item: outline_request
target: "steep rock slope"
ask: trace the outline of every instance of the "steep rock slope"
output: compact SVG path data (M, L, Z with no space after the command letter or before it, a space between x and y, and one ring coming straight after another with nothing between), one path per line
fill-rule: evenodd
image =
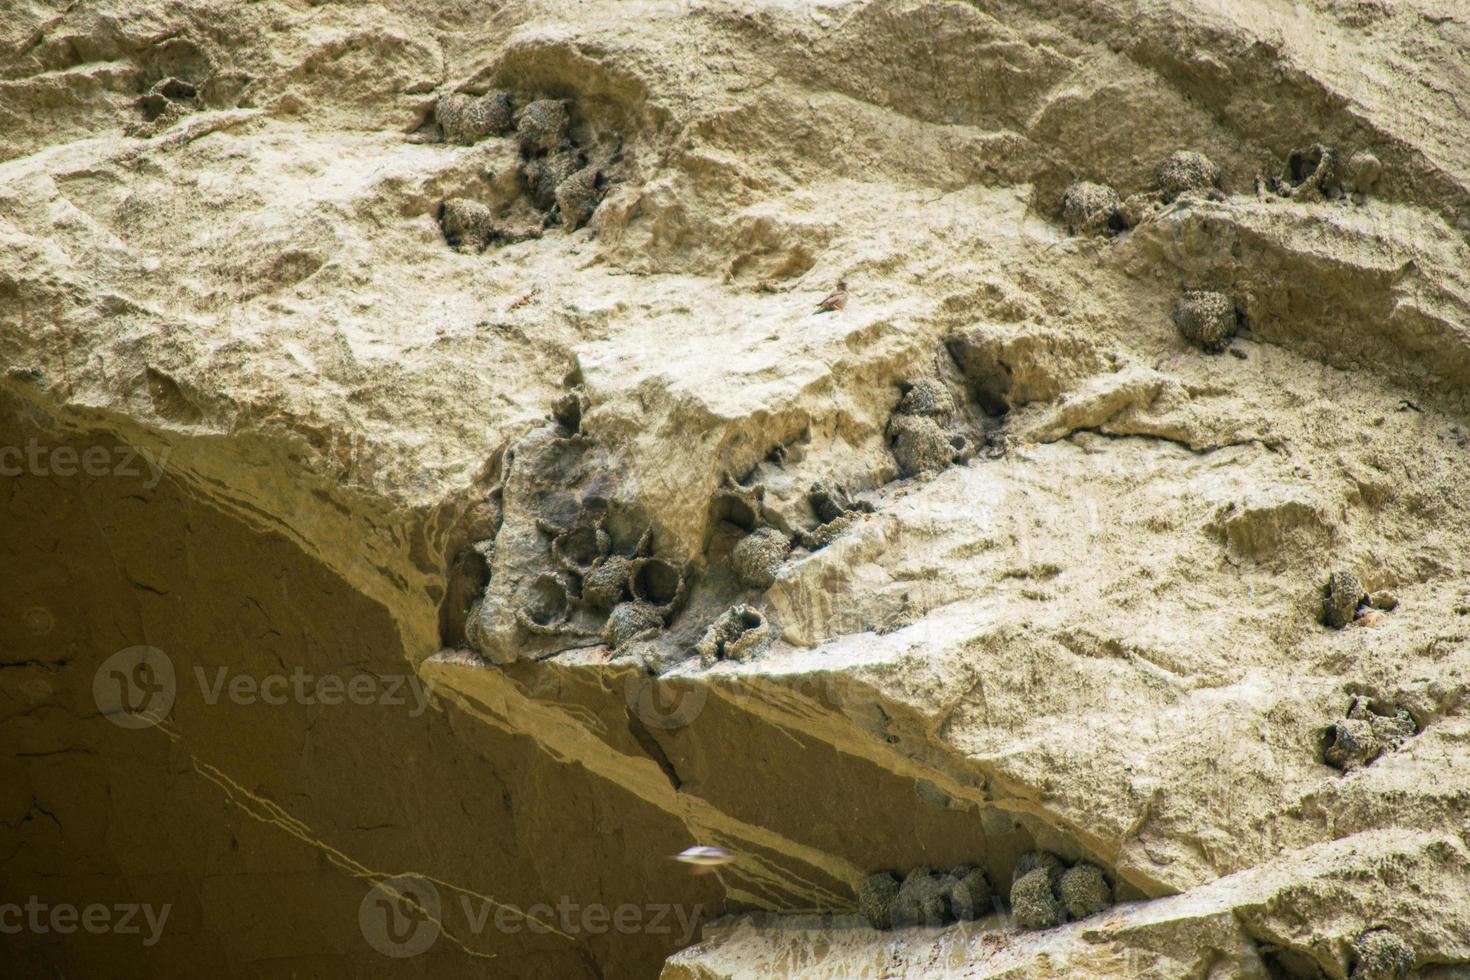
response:
M735 4L113 3L21 6L0 28L0 353L7 520L0 711L9 744L0 847L15 895L173 906L157 945L35 931L2 938L24 970L109 975L653 975L703 921L744 912L668 962L670 976L929 971L939 957L972 975L1349 975L1365 931L1390 928L1429 976L1470 963L1466 862L1470 345L1469 15L1446 4L1085 2ZM865 876L978 865L997 887L992 916L941 931L880 933L853 917ZM1102 867L1119 909L1042 932L1017 932L1007 891L1018 860L1035 847ZM158 649L175 675L165 718L133 730L106 716L94 683L121 650ZM520 121L537 100L564 100L566 134L541 147L531 125L457 140L442 97L501 92ZM1335 767L1330 743L1351 712L1407 713L1413 732L1380 755ZM1321 625L1323 585L1339 569L1398 601L1339 630ZM1221 293L1234 335L1212 354L1186 342L1175 322L1185 291ZM415 956L364 918L375 890L407 893L431 943ZM364 683L362 702L249 697L250 683L302 673ZM1155 193L1160 165L1182 149L1207 155L1219 177L1176 196ZM1093 232L1074 222L1077 180L1114 187L1120 200ZM698 878L665 859L691 842L728 847L736 861ZM557 903L641 910L626 930L562 916ZM813 312L842 280L842 309Z

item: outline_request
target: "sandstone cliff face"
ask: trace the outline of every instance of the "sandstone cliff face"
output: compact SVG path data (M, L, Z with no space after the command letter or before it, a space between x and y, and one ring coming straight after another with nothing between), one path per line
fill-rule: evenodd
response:
M0 20L0 489L4 499L0 904L169 908L159 933L59 928L48 912L0 941L18 976L973 976L1397 976L1368 933L1391 932L1421 977L1470 971L1470 66L1470 12L1451 3L1006 0L970 3L103 3L14 3ZM960 924L875 931L857 911L865 877L960 865L983 869L995 899ZM1116 906L1049 929L1017 930L1008 888L1024 853L1101 867ZM698 842L735 854L716 874L692 876L667 856ZM1343 628L1324 626L1324 587L1347 571Z

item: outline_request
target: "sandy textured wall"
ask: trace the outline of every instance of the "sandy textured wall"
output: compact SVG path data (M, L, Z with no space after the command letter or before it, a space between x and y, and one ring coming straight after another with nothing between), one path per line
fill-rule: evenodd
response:
M1135 976L1458 977L1470 966L1470 761L1465 707L1470 656L1470 14L1451 3L1084 2L160 4L16 3L0 20L0 647L0 955L18 976ZM692 876L667 856L698 842L735 855L713 875Z

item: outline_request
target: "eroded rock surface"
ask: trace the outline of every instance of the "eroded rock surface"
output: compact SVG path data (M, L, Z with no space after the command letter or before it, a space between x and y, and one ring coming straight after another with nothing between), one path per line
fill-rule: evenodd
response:
M633 5L622 3L104 3L21 5L0 21L0 550L3 901L165 903L173 910L157 944L29 929L0 939L19 975L614 976L880 975L1061 976L1463 976L1470 959L1465 827L1470 826L1470 128L1470 19L1427 3L1012 2ZM693 843L726 848L734 860L700 876L667 858Z

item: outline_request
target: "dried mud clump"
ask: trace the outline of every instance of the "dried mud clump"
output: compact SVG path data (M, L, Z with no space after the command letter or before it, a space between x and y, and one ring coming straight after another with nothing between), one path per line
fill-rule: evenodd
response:
M443 202L439 209L438 220L446 242L458 251L482 251L497 236L492 215L487 206L477 201L463 198L452 198Z
M684 568L656 557L634 557L628 564L628 587L634 599L653 606L666 616L671 615L681 604L685 593L686 581Z
M663 628L665 620L662 611L650 604L638 601L619 603L609 615L602 633L603 642L615 650L626 645L653 637Z
M528 103L518 114L516 120L516 134L523 151L534 153L557 150L566 145L570 119L566 104L560 100L543 99Z
M1031 851L1022 855L1014 869L1010 897L1012 914L1016 925L1023 930L1044 929L1100 912L1113 904L1113 893L1100 867L1087 862L1080 862L1067 869L1059 857L1046 851Z
M528 194L533 204L542 211L548 211L556 205L558 190L562 183L578 172L581 163L571 151L562 151L531 159L523 165L522 172L526 181Z
M1125 229L1121 209L1122 203L1116 191L1111 187L1084 181L1080 181L1071 185L1063 195L1062 214L1064 222L1072 234L1081 235L1111 234Z
M502 134L510 130L512 123L512 103L508 93L494 92L479 97L458 93L452 93L441 96L435 106L435 116L444 142L465 145L472 145L490 136Z
M1408 975L1413 968L1415 957L1412 947L1396 934L1386 929L1373 929L1363 933L1352 943L1354 958L1351 980L1400 980Z
M1385 590L1381 590L1371 593L1368 597L1368 604L1374 609L1382 611L1391 611L1397 608L1399 601L1395 593Z
M542 522L540 528L551 537L551 556L561 567L581 580L580 604L596 610L609 610L629 594L629 581L634 569L634 563L647 555L651 540L651 530L645 529L630 555L613 554L611 536L604 530L605 514L589 515L584 511L571 528L563 531Z
M1160 165L1157 174L1158 189L1165 203L1172 201L1181 194L1193 191L1208 191L1217 187L1220 179L1220 171L1217 165L1203 154L1193 151L1180 151L1173 154Z
M1406 709L1398 708L1387 714L1381 714L1372 708L1367 698L1357 696L1343 720L1335 722L1328 734L1329 742L1324 754L1326 763L1345 772L1369 765L1386 752L1398 749L1417 733L1417 726L1412 716Z
M857 512L848 512L811 530L799 532L799 544L808 551L815 552L829 545L851 527L861 520L861 514Z
M1338 571L1331 574L1326 585L1322 609L1322 623L1330 628L1339 629L1353 621L1359 608L1368 602L1368 595L1357 577L1346 571Z
M576 605L594 611L610 609L629 597L657 610L664 616L671 614L683 596L684 574L682 569L649 554L652 536L651 528L645 528L629 554L614 553L611 535L605 529L606 513L582 511L570 528L562 529L538 519L538 529L551 538L550 555L554 562L580 584L580 591L573 600Z
M644 639L654 639L666 650L677 648L662 632L683 604L687 567L670 556L654 554L652 525L620 478L617 458L609 455L596 440L578 431L586 400L578 389L555 401L554 417L507 446L492 470L498 479L489 489L498 513L492 539L482 543L484 573L462 630L465 641L491 663L505 664L605 642L616 649Z
M711 499L711 517L714 521L727 523L738 530L748 533L753 531L764 524L764 486L760 484L748 486L737 483L727 476L724 482Z
M1100 868L1088 862L1080 862L1063 873L1058 885L1058 893L1069 915L1075 920L1104 910L1112 905L1113 899L1112 890Z
M792 549L790 525L785 516L768 514L766 507L766 488L753 469L741 483L727 475L710 500L704 549L709 573L703 581L710 588L702 593L701 603L707 609L712 600L716 609L731 605L696 647L707 665L712 658L744 659L743 652L764 649L766 633L758 631L734 640L734 632L726 637L724 632L740 623L736 611L745 609L752 618L761 614L739 603L753 592L763 592L773 586ZM772 628L768 639L774 639L776 632ZM751 621L746 627L759 625Z
M1011 907L1015 925L1022 930L1033 930L1049 928L1064 923L1066 919L1066 909L1056 896L1053 885L1045 869L1036 868L1020 876L1013 881L1010 894Z
M1355 152L1345 165L1342 177L1344 186L1356 194L1366 195L1375 187L1382 174L1382 165L1377 156L1367 150Z
M625 598L627 591L627 582L630 559L612 554L588 570L582 577L582 600L593 608L610 609Z
M1066 868L1060 858L1050 852L1038 850L1032 850L1021 855L1013 872L1013 880L1018 878L1034 870L1039 869L1046 871L1049 881L1055 886Z
M566 621L570 608L568 583L558 575L542 575L532 581L522 594L520 606L517 610L517 616L523 627L532 632L545 635L557 633Z
M954 399L948 388L935 379L921 379L916 381L909 382L897 408L897 412L904 415L924 416L941 420L948 420L956 410Z
M711 667L719 660L749 661L770 646L775 640L775 631L759 611L749 605L738 605L729 609L707 628L695 648L703 668Z
M886 433L890 450L902 476L909 477L935 473L960 459L973 455L971 441L960 431L962 424L954 396L946 385L934 378L901 381L902 396L889 420Z
M744 537L731 551L731 567L739 581L747 587L763 591L772 585L790 549L790 539L780 531L769 527L759 527Z
M582 601L591 607L595 604L586 598L587 577L602 581L597 574L599 568L608 567L624 570L626 587L618 594L631 596L630 601L618 601L608 615L599 638L615 651L634 643L650 640L658 635L681 604L685 590L685 574L683 568L657 557L633 557L609 556L583 578ZM614 591L610 583L603 586L596 602L605 603ZM646 533L638 547L638 551L646 550L649 537Z
M879 872L863 880L858 889L859 909L875 929L885 929L918 926L943 926L956 921L971 921L987 913L992 907L993 893L989 880L983 870L966 864L945 872L922 866L911 870L900 884L896 876L888 872Z
M1331 733L1331 742L1325 754L1326 763L1346 772L1367 765L1382 753L1383 747L1374 734L1371 726L1365 719L1349 719L1335 723Z
M1119 213L1120 217L1125 227L1132 228L1152 219L1161 209L1160 194L1132 194L1123 200Z
M523 160L522 171L528 194L536 208L544 212L547 223L559 223L569 230L575 230L585 224L597 207L604 192L606 178L602 164L589 163L589 156L596 148L579 145L573 135L567 103L560 100L541 99L527 103L516 116L516 135Z
M884 930L892 928L891 910L899 891L900 884L896 877L889 872L879 872L865 878L858 888L858 903L859 909L874 929Z
M1237 317L1234 304L1226 294L1214 291L1191 290L1183 293L1176 305L1173 320L1181 335L1190 343L1208 353L1218 353L1227 347L1237 328Z
M598 205L600 171L594 167L582 167L561 181L554 191L554 201L560 213L564 225L571 231L582 226Z
M584 512L578 514L576 521L570 528L563 530L543 520L539 522L540 529L551 537L550 551L553 558L561 567L577 575L583 575L590 570L601 560L606 558L611 548L611 539L602 527L603 515Z
M922 925L927 926L941 926L949 922L949 890L943 877L934 873L928 867L920 867L912 870L905 878L894 901L890 915L895 927Z
M953 918L959 921L972 921L988 913L994 906L994 892L989 879L983 869L962 865L951 871L952 882L950 908Z
M938 472L951 464L955 460L956 449L949 435L933 419L926 416L894 415L888 425L890 448L903 476L915 476Z

